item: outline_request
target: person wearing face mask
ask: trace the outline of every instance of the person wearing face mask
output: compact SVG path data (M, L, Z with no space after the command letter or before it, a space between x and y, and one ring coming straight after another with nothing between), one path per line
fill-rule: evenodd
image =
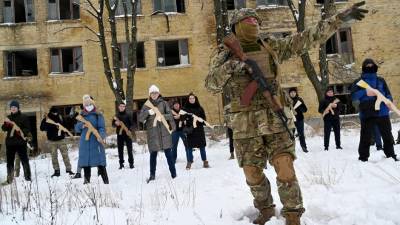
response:
M193 162L193 148L200 148L200 153L204 168L210 168L209 163L207 159L206 152L206 141L204 129L204 122L197 121L195 128L193 123L194 117L189 115L195 115L199 117L204 120L206 120L206 116L204 110L200 104L198 98L192 92L188 96L188 101L184 107L184 111L188 113L185 122L185 126L190 128L190 132L187 133L188 150L186 151L187 155L187 164L186 168L187 170L191 169L191 166Z
M83 109L80 113L77 118L78 121L75 125L75 131L81 134L79 145L79 152L78 167L83 168L84 172L84 184L90 183L91 173L91 167L98 167L98 174L102 177L104 184L108 184L109 181L106 169L106 158L104 145L106 136L105 123L103 115L97 111L94 101L92 97L88 95L83 95ZM87 134L89 134L89 140L86 139ZM96 136L96 131L98 132L99 136ZM83 118L78 120L78 117Z
M281 64L292 57L301 55L312 47L324 43L343 25L355 19L361 20L368 11L358 8L365 3L361 2L329 18L319 21L315 26L307 28L302 32L297 32L284 38L278 38L271 34L259 34L259 26L262 22L254 9L246 8L232 11L229 15L229 24L232 32L225 39L226 43L237 43L231 40L238 39L240 46L233 46L243 50L245 56L238 58L231 50L224 46L218 46L211 57L209 71L205 81L206 88L214 94L227 93L230 100L230 107L229 111L237 160L245 175L246 183L249 187L254 198L254 205L260 213L253 223L263 225L275 215L275 207L271 193L270 183L263 171L266 165L266 158L275 169L277 173L277 183L279 196L283 206L281 213L286 218L286 225L299 225L301 216L305 210L303 206L302 195L293 164L296 157L294 144L287 130L276 112L282 115L284 111L288 120L288 128L294 128L293 120L289 111L290 102L286 99L279 84L280 68ZM242 95L252 80L250 64L254 65L254 61L258 65L271 89L271 93L281 96L280 103L285 107L280 109L272 108L259 88L248 106L241 104Z
M320 102L318 111L323 115L324 127L324 151L328 151L329 147L330 135L332 128L334 133L335 139L336 149L342 149L341 145L340 132L340 118L339 116L342 109L342 103L334 96L333 87L328 87L325 93L325 98ZM329 108L330 110L326 110Z
M303 113L307 112L307 107L304 102L303 99L298 96L297 89L295 88L290 88L289 91L289 95L292 100L292 104L294 111L294 112L296 119L295 124L299 139L302 150L307 153L308 152L307 147L305 140L304 129L304 117Z
M149 89L149 98L146 102L142 108L140 113L138 117L139 122L144 123L147 133L147 142L150 154L150 176L147 180L147 184L151 181L155 180L156 169L157 161L157 156L159 151L163 151L167 160L168 165L171 176L173 179L177 176L176 172L175 163L172 153L172 138L171 133L176 129L175 124L173 116L170 108L167 102L163 99L157 86L151 85Z
M391 93L385 79L377 75L378 67L374 60L367 58L362 62L362 72L361 77L354 82L351 89L353 102L359 102L359 115L361 123L360 138L359 146L358 150L359 154L359 160L364 162L368 161L371 136L375 126L377 126L382 137L383 143L383 151L387 158L393 158L396 162L398 160L393 148L394 142L391 131L392 129L389 115L390 107L382 102L379 110L375 110L375 101L377 100L376 93L368 89L361 88L356 84L361 80L365 81L370 87L379 91L383 95L390 100L393 101Z
M5 185L12 184L14 177L14 164L15 156L17 153L23 166L24 172L25 180L31 181L31 172L30 168L28 155L27 150L27 141L31 141L32 137L28 118L21 113L20 108L19 102L13 99L10 103L10 114L6 117L2 126L1 129L7 133L5 144L6 144L7 172L7 180L1 184Z
M68 154L68 150L67 143L64 141L66 132L60 131L60 127L55 124L59 124L64 127L65 127L64 119L62 117L59 113L57 108L51 107L50 111L41 122L40 130L46 132L48 141L47 144L50 150L52 158L52 162L54 173L51 177L57 176L56 177L60 176L60 168L58 160L58 149L60 150L64 163L66 169L66 173L70 175L74 175L71 168L70 160Z

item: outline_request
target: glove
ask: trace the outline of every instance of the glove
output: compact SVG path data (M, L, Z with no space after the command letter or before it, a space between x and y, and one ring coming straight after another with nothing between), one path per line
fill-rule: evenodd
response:
M366 13L368 13L368 10L359 8L360 7L364 5L365 5L365 1L360 2L356 3L351 7L338 14L338 18L344 22L348 22L355 19L358 20L362 20L365 16Z
M156 113L151 109L149 110L148 111L149 115L154 115Z

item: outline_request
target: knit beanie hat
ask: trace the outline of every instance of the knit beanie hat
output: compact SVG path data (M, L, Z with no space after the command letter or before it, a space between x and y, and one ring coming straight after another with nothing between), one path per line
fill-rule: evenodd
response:
M160 92L159 88L155 85L151 85L149 89L149 95L154 92L160 93Z
M17 100L13 100L11 101L9 106L11 107L9 108L14 107L18 107L16 108L20 109L20 105L18 101Z
M95 103L93 99L90 95L86 94L83 96L83 106L87 106L91 104L94 105L95 105Z

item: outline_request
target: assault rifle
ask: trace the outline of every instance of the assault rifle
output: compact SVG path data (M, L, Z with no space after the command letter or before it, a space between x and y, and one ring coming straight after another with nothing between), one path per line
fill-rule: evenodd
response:
M158 121L162 122L162 123L171 135L172 131L171 129L170 131L169 125L165 118L162 114L157 107L156 107L148 100L147 100L144 105L148 107L153 110L156 115L156 116L153 123L153 127L156 127Z
M83 123L88 129L88 131L86 133L85 140L88 141L89 141L91 133L92 134L96 137L96 138L98 142L104 146L105 145L105 141L104 143L103 139L97 129L95 129L93 125L88 121L85 119L80 115L78 115L75 119Z
M132 139L133 137L132 138L132 133L130 131L122 121L117 118L119 117L114 116L114 120L119 122L120 125L118 126L120 126L119 135L123 135L122 134L124 130L125 132L128 136L128 137Z
M331 113L333 115L335 114L333 108L333 104L336 104L340 102L340 100L336 98L332 103L330 103L324 111L322 115L322 117L326 117L324 116L327 115L329 113Z
M247 58L240 45L240 43L237 39L234 34L231 33L224 37L223 42L238 59L243 62L248 66L248 72L250 73L253 80L249 83L241 97L241 105L245 106L249 106L252 98L256 93L257 89L260 88L266 100L283 124L291 139L293 140L294 136L288 127L288 119L283 110L283 108L277 95L272 92L273 88L267 81L263 73L260 68L254 60Z
M45 122L53 125L57 126L58 132L58 136L61 136L62 133L60 132L64 132L66 133L71 137L73 137L72 133L67 129L59 123L56 122L46 116L46 118Z
M394 103L387 98L381 93L376 89L371 88L364 80L360 80L356 85L360 87L364 88L373 92L376 94L377 99L375 103L375 110L379 110L380 109L380 105L382 102L389 106L390 109L400 116L400 110L396 107Z

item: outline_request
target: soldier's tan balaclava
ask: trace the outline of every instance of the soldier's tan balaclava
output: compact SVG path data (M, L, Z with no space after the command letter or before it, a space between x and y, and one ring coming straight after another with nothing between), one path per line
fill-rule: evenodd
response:
M258 37L259 30L258 28L258 24L252 25L254 24L249 24L242 21L239 22L235 24L235 29L236 35L238 39L240 42L245 44L249 43L253 43L257 41Z

